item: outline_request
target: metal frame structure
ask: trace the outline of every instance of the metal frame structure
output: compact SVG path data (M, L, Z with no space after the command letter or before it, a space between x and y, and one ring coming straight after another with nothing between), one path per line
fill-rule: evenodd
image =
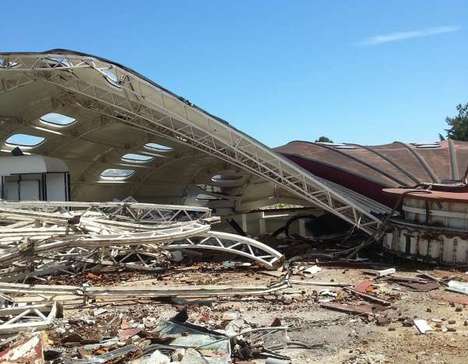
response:
M5 281L19 281L32 277L63 272L74 274L90 269L106 267L151 271L159 270L163 250L191 248L216 250L247 257L270 269L274 268L284 260L282 254L264 244L252 239L231 234L216 232L209 232L211 222L216 220L209 209L200 207L145 204L129 202L95 203L81 202L9 202L1 201L0 206L0 278Z
M34 285L15 283L10 283L0 282L0 293L31 295L23 299L32 302L54 301L57 296L64 303L71 300L93 298L105 300L113 300L117 298L164 298L168 297L177 298L222 297L229 297L245 295L263 295L284 289L289 287L289 282L286 276L267 286L239 286L219 285L193 286L174 286L170 287L166 286L161 287L147 286L106 286L96 287L85 285L80 286L58 285Z
M52 302L52 303L16 306L3 308L0 309L0 335L22 332L26 330L44 330L50 326L57 315L58 308L57 307L57 302Z
M0 205L0 274L4 280L15 280L57 272L80 272L88 266L103 265L113 265L129 268L151 268L151 262L146 263L141 254L160 254L162 245L176 239L181 239L205 233L210 229L211 213L209 209L199 207L158 205L123 202L105 203L59 202L17 202L11 203L2 201ZM135 254L144 267L124 261Z
M136 246L125 246L87 249L82 247L75 247L67 250L59 251L52 255L43 254L34 257L34 270L31 271L30 266L21 266L16 263L17 268L0 272L0 279L4 282L23 282L30 278L35 277L35 278L49 275L66 274L72 275L90 271L108 272L118 270L154 272L164 270L163 265L164 262L161 250L148 244L142 247Z
M9 209L23 210L15 212L25 214L30 211L30 217L34 218L34 211L39 212L39 215L43 217L45 213L58 213L61 215L53 217L65 222L76 215L83 216L89 215L93 213L98 213L111 220L140 223L173 223L179 221L193 221L207 219L211 218L211 209L197 206L188 206L152 204L133 202L82 202L60 201L29 201L13 202L0 200L0 211L6 211Z
M370 234L377 229L381 221L365 203L357 202L320 182L317 178L287 159L275 153L265 146L237 130L225 122L196 107L186 100L171 93L132 71L100 58L68 51L51 51L47 53L3 53L0 71L0 92L8 92L23 85L38 81L53 85L63 92L63 97L85 108L107 116L118 122L124 123L147 133L160 136L205 152L275 184L313 205L330 212L355 225L360 229Z
M283 263L284 256L277 251L262 243L250 238L238 235L222 232L211 231L200 236L190 237L183 240L175 240L164 246L164 249L169 250L191 249L212 250L242 256L252 260L269 269L274 269Z

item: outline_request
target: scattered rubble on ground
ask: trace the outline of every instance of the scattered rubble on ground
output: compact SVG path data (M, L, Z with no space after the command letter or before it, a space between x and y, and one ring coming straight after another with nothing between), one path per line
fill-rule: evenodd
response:
M375 254L367 258L337 259L331 253L349 246L313 247L292 258L285 249L286 258L274 248L253 243L254 239L232 240L224 246L216 245L218 255L187 255L186 249L179 247L175 256L167 253L166 246L182 241L186 244L201 242L197 237L210 231L213 220L202 211L165 207L164 214L155 216L155 206L141 205L75 206L80 218L70 209L16 206L12 208L4 204L0 213L0 335L0 361L6 363L147 363L345 363L428 362L464 363L468 354L467 276L464 272L433 269L400 261L388 261Z

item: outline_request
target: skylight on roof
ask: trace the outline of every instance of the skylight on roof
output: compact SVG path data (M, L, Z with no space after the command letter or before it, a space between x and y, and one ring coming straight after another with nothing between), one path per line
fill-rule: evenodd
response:
M100 68L98 69L103 75L106 80L114 86L121 88L120 80L118 76L114 70L113 67L109 67L107 68Z
M336 144L335 147L337 149L357 149L356 147L352 145L342 144Z
M40 121L46 124L50 124L54 126L67 126L71 124L76 121L76 119L62 114L56 113L49 113L40 117Z
M0 57L0 68L13 68L19 65L18 63L14 61L10 61L7 59Z
M63 57L54 56L50 56L42 60L50 66L54 68L72 67L72 65L67 58Z
M134 174L136 170L128 169L105 169L100 175L101 178L109 180L123 180L128 178Z
M441 146L439 142L435 142L431 143L410 143L417 148L426 149L431 149L440 148L440 146Z
M235 181L238 181L242 179L242 176L240 175L219 174L218 174L215 175L210 179L214 182Z
M147 163L153 160L155 158L152 156L142 154L130 153L129 153L127 154L126 154L121 157L122 161L133 163Z
M44 137L34 136L36 135L22 134L14 134L12 135L6 139L5 143L9 145L16 146L18 146L26 148L32 148L37 146L41 144L45 139Z
M333 147L333 148L338 149L357 149L355 146L347 144L330 142L314 142L314 144L316 144Z
M173 150L173 148L163 145L155 143L146 143L144 147L150 150L160 152L169 152Z

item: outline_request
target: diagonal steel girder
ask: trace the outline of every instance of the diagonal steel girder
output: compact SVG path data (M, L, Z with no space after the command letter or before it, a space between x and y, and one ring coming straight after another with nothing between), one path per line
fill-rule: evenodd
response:
M70 52L56 54L30 53L0 54L4 59L8 58L7 66L0 68L0 79L20 77L43 81L65 90L83 106L114 118L119 121L145 131L150 134L160 135L210 154L237 166L277 185L316 206L332 213L370 234L377 230L381 222L369 205L363 202L363 197L358 201L322 183L313 175L292 162L274 152L264 145L213 116L137 74L129 70L98 58Z

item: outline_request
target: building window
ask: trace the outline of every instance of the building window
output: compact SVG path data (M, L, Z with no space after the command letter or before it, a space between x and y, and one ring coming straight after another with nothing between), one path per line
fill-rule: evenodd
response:
M123 155L121 158L122 161L130 163L147 163L151 162L154 158L153 156L145 155L143 154L130 153Z
M61 127L68 126L76 121L76 119L62 114L56 113L48 113L40 117L40 121L45 124L52 125L52 126Z
M107 180L123 180L127 179L132 176L135 172L135 170L129 169L105 169L100 175L101 178Z
M14 134L7 138L5 142L7 145L14 146L22 147L28 149L36 147L43 143L45 139L44 137L26 134Z
M173 149L174 148L163 145L155 143L148 143L143 146L147 149L155 152L166 153L172 151Z

